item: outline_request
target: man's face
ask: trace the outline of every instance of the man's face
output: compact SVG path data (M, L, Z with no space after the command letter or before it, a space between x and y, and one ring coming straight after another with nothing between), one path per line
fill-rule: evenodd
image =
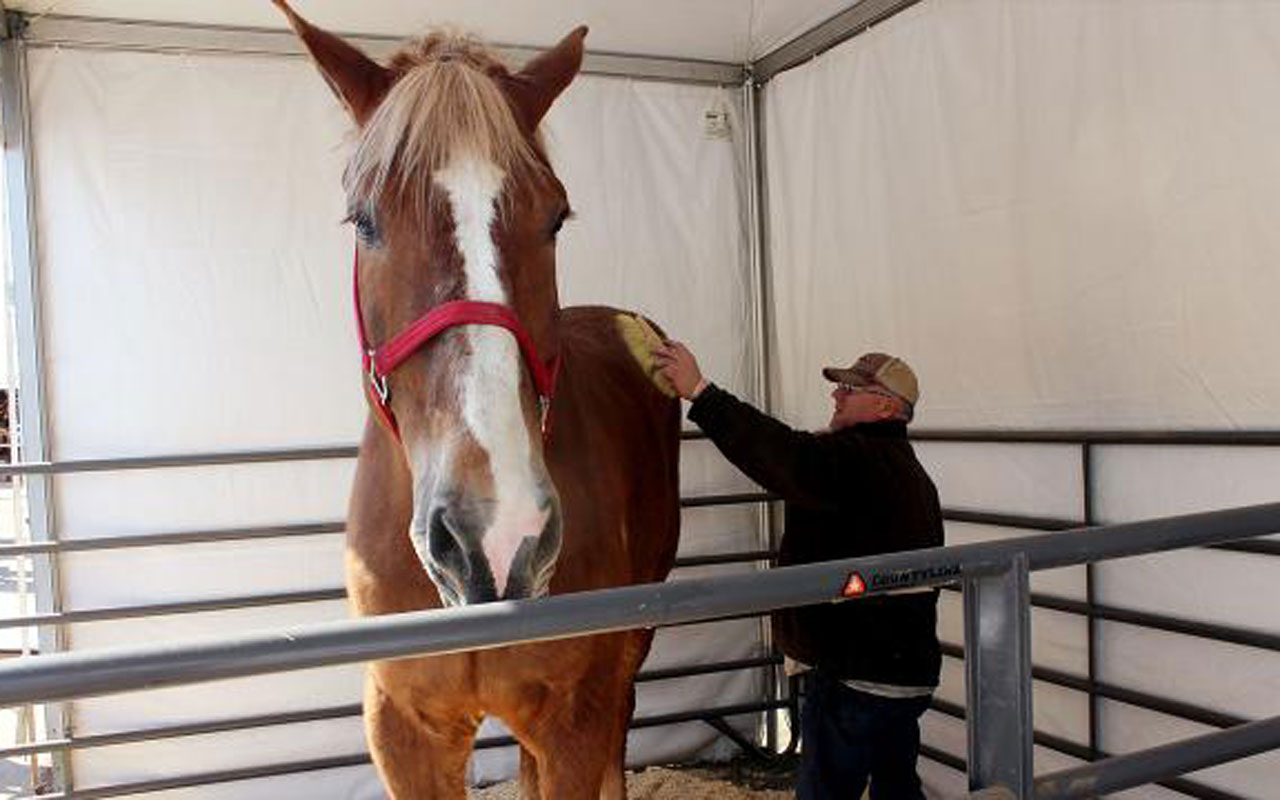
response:
M854 386L846 384L837 384L831 394L834 406L829 426L831 430L836 430L856 424L881 421L898 418L905 418L905 403L894 395L883 389L875 386Z

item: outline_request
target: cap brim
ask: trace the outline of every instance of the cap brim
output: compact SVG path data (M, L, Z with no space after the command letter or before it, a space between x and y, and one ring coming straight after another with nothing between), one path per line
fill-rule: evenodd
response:
M823 376L830 382L857 386L868 385L873 383L850 368L825 367L822 371Z

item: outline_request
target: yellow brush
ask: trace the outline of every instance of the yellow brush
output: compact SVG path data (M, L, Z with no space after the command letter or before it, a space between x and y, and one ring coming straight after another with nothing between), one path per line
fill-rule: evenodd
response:
M676 392L669 382L658 370L652 351L663 345L663 340L646 320L638 314L618 313L615 318L619 334L642 370L662 393L670 397L676 397Z

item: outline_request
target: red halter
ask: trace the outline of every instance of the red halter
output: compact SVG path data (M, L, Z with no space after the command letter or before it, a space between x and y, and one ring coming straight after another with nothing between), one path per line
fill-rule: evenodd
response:
M390 404L388 377L393 371L436 335L455 326L473 324L497 326L510 331L516 339L538 392L541 431L545 442L549 434L548 415L555 388L560 362L559 354L546 362L539 359L532 339L510 307L497 303L474 301L449 301L433 308L379 347L370 347L360 305L358 257L357 251L353 285L355 310L368 396L384 422L399 439L398 425Z

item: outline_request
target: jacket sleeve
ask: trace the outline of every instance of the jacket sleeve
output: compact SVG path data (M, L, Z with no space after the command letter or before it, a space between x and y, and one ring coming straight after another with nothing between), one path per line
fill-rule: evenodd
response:
M715 385L708 385L692 404L687 417L700 427L730 462L766 490L779 494L788 501L817 506L833 506L850 492L860 466L840 454L827 437L796 430L755 408Z

